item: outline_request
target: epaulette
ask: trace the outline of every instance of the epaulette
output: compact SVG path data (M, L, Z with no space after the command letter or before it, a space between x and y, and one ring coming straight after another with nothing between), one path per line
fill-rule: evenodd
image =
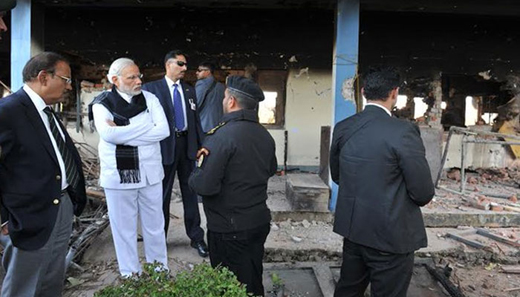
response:
M227 122L220 122L219 124L206 133L206 135L210 135L214 134L217 130L225 125L226 125Z

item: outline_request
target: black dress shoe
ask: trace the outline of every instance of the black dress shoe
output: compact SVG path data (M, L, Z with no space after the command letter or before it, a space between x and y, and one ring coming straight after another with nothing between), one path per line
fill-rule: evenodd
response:
M198 254L202 257L207 257L208 255L208 249L206 243L203 241L197 241L199 242L192 241L190 246L197 250Z

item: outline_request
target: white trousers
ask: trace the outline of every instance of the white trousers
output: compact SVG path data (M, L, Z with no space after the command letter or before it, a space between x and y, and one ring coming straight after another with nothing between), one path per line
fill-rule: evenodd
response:
M105 189L105 193L108 207L108 212L115 249L120 272L122 276L129 276L133 273L141 273L141 267L139 262L137 242L137 231L138 215L140 218L146 262L151 263L157 261L163 264L167 268L168 263L166 241L164 230L164 220L162 208L162 183L153 184L145 187L136 189Z

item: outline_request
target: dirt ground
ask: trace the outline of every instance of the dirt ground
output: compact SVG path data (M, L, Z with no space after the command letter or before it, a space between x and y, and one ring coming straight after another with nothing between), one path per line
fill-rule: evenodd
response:
M456 232L463 231L468 228L451 229L428 228L430 246L426 249L418 251L417 255L430 258L441 268L448 264L454 269L449 280L459 286L465 296L470 297L493 296L497 297L520 296L520 274L507 274L501 271L501 265L520 265L520 249L497 244L490 252L480 251L445 236L447 232ZM341 263L342 237L332 232L332 223L313 220L285 220L280 222L273 222L266 246L266 263L316 262L331 261ZM67 284L63 297L90 297L98 290L117 281L118 275L111 235L108 227L92 245L86 253L81 265L85 271L73 269L69 271ZM203 261L189 246L189 241L183 231L182 205L178 185L176 185L172 195L173 233L169 235L168 247L170 268L173 275L182 270L191 269L194 265ZM520 188L515 185L516 176L512 179L513 173L507 172L508 180L501 172L482 178L484 172L470 171L468 175L468 196L482 195L478 192L493 191L504 196L520 192ZM450 296L432 285L437 282L423 269L415 269L409 297ZM285 197L285 176L275 176L270 180L268 192L269 196L268 204L272 211L282 211L291 208ZM434 200L426 208L437 210L450 210L457 209L467 211L474 209L459 195L439 190ZM520 228L489 229L502 236L517 240L520 236ZM442 184L454 189L459 185L455 179L443 179ZM490 200L515 204L515 202L502 198L489 198ZM491 244L485 239L469 237L484 244ZM294 296L299 296L304 293L295 292ZM499 180L492 176L503 176ZM205 216L202 222L205 228Z

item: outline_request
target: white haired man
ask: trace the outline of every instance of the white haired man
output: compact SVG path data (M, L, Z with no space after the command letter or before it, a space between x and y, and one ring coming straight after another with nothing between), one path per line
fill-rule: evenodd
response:
M100 185L105 188L111 228L120 272L124 278L141 271L137 246L137 221L140 216L146 261L150 263L157 261L161 263L167 268L167 254L162 211L162 180L164 176L159 141L169 136L169 129L165 115L158 98L151 93L141 90L142 76L137 65L129 58L119 58L112 63L107 76L110 82L114 85L111 91L104 92L95 98L91 105L90 119L93 119L100 137L99 146L99 154L101 170Z

